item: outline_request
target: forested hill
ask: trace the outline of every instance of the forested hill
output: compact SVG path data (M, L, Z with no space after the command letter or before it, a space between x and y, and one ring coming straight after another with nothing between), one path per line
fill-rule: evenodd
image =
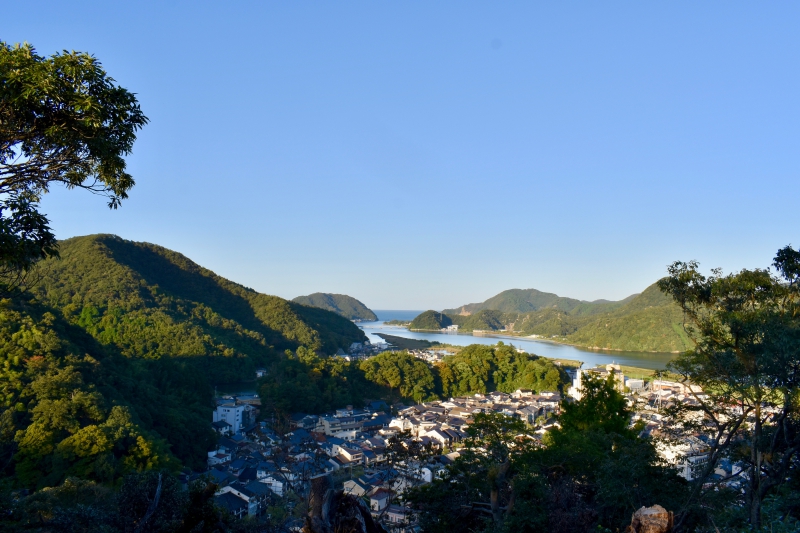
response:
M61 260L44 260L37 272L42 278L27 291L0 300L0 480L10 477L15 485L28 488L58 485L67 475L113 484L128 472L151 468L206 467L207 453L216 440L210 426L214 385L255 379L255 368L265 366L270 373L286 359L285 350L331 353L365 337L354 323L336 314L259 293L218 276L177 253L155 245L128 241L112 235L96 235L65 240L60 245Z
M352 297L347 295L327 293L314 293L309 295L296 297L291 301L304 305L324 309L338 314L350 320L365 321L377 321L378 319L374 312L360 301Z
M483 310L492 310L507 313L527 313L544 309L551 309L577 315L593 314L610 311L623 305L635 297L634 295L618 302L599 300L593 302L583 301L566 297L561 297L553 293L542 292L535 289L511 289L502 292L483 302L467 304L455 309L446 309L442 312L450 315L458 314L467 316Z
M416 330L438 330L451 325L454 323L451 317L446 314L432 310L428 310L415 317L413 321L409 324L409 329Z
M654 284L641 293L616 302L601 300L590 302L576 300L534 290L508 290L479 304L470 304L457 309L448 309L443 312L464 332L475 330L507 330L529 335L535 335L586 347L631 351L648 351L671 352L683 351L689 348L689 341L682 327L682 315L677 305L659 291Z
M116 345L124 355L151 358L166 356L196 357L204 356L247 357L260 365L271 355L302 345L328 354L364 339L364 333L350 321L330 312L293 303L278 297L262 294L218 276L178 253L156 245L128 241L112 235L94 235L61 241L61 259L42 264L43 279L31 290L42 302L60 309L69 321L78 324L103 343Z

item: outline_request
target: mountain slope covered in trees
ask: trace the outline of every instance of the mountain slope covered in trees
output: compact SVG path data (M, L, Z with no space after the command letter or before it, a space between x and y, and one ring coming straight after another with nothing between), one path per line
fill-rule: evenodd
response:
M678 352L689 348L689 341L682 327L682 314L675 303L660 292L654 284L642 292L617 302L602 300L588 302L565 298L531 289L525 290L513 289L499 294L482 303L466 305L456 309L446 309L443 314L464 332L476 330L507 330L529 335L536 335L582 346L595 348L630 351Z
M483 302L467 304L455 309L446 309L442 311L450 315L457 314L467 316L483 310L494 310L506 313L526 313L546 309L552 309L576 315L595 314L610 311L619 307L636 296L636 294L618 302L603 300L590 302L564 297L551 293L542 292L535 289L510 289L496 295Z
M375 313L360 301L352 297L347 295L327 293L314 293L309 295L296 297L291 301L304 305L324 309L338 314L350 320L369 321L374 321L379 320Z
M454 323L451 317L446 314L432 310L428 310L415 317L409 325L409 329L415 330L438 330L451 325Z
M1 475L12 477L19 485L31 488L56 485L68 475L112 484L128 472L148 468L203 467L214 437L210 427L214 385L255 379L255 367L269 366L284 356L282 352L306 347L311 352L331 353L365 337L351 321L333 313L261 294L220 277L175 252L151 244L131 242L109 234L63 240L60 247L61 259L42 262L39 281L25 292L17 292L0 302L0 461Z
M302 346L327 353L364 339L363 333L351 322L334 314L287 301L279 297L262 294L220 277L178 253L156 245L127 241L113 235L96 235L71 239L61 242L61 259L47 261L41 266L45 277L30 290L42 302L60 309L68 320L84 328L102 343L115 345L126 355L146 358L216 356L251 359L254 364L263 364L267 358L276 353Z

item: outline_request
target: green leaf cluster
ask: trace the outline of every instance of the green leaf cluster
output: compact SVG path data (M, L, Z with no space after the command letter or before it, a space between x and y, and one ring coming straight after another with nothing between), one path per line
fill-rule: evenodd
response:
M28 44L13 46L0 40L0 177L0 193L27 190L37 195L47 191L52 182L62 183L70 187L82 187L108 196L110 205L116 207L135 183L127 172L124 157L130 153L136 138L136 132L147 123L134 94L115 84L115 80L108 76L97 59L86 53L64 51L48 58L38 55L33 47Z

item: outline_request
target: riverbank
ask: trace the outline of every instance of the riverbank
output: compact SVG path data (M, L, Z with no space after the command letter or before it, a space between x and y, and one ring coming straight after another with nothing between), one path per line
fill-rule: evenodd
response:
M431 342L426 340L411 339L383 333L374 333L379 337L399 350L411 350L444 349L457 353L465 347L436 341ZM648 380L652 379L654 374L660 369L646 368L628 365L620 365L621 370L626 376ZM585 364L581 361L572 359L556 358L541 356L565 367L570 368L580 368ZM670 375L670 379L674 379L675 376Z
M596 346L588 346L567 342L564 338L559 338L535 336L526 336L522 334L507 333L503 334L491 333L477 335L483 337L488 337L504 339L517 339L534 340L538 342L542 342L570 346L584 350L589 350L601 352L636 353L671 354L677 354L682 353L678 351L666 352L662 352L643 350L634 352L612 348L604 348ZM467 333L462 334L467 335Z
M664 370L667 364L676 356L671 353L647 352L629 352L605 350L592 350L564 343L554 342L550 339L534 339L527 337L508 335L487 335L475 336L468 334L444 333L440 331L429 332L413 331L403 327L386 325L384 321L378 321L371 323L363 323L359 325L372 342L386 342L377 333L410 339L437 342L443 345L465 346L473 344L495 345L499 339L527 352L555 360L568 360L581 362L587 368L613 363L631 367L652 370Z

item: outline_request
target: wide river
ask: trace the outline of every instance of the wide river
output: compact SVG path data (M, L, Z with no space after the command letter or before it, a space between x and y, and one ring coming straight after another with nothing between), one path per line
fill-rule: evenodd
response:
M358 323L371 342L384 342L376 333L382 333L407 338L425 340L460 346L474 344L495 345L499 340L531 353L549 358L582 361L585 369L614 362L623 365L651 369L664 369L666 365L676 355L669 353L635 352L623 352L585 349L567 345L521 337L510 337L501 335L485 336L473 336L469 334L453 334L411 331L402 327L385 325L386 320L411 320L422 311L388 310L374 310L380 320L373 322L362 322Z

